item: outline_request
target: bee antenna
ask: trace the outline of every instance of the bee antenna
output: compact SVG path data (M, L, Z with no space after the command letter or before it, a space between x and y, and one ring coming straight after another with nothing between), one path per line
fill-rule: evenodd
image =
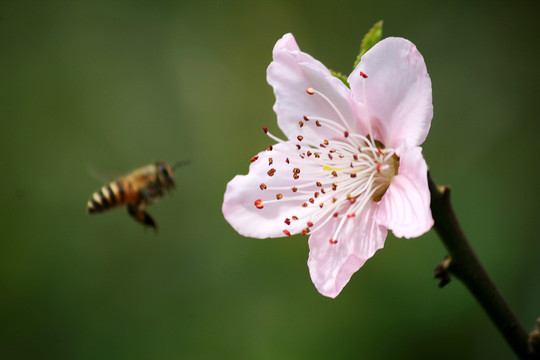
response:
M190 163L190 161L188 160L183 160L179 161L172 165L172 167L171 167L173 171L177 168L183 166L184 166Z

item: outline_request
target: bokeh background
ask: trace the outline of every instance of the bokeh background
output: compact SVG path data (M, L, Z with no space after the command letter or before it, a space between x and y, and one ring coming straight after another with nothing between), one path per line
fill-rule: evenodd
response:
M540 313L540 243L538 234L539 72L538 10L532 2L454 1L228 1L1 1L0 6L0 180L0 357L4 359L329 359L509 359L513 354L477 303L458 280L439 290L432 271L447 253L433 230L419 239L405 240L389 236L384 248L359 271L335 301L319 295L310 281L307 266L308 247L305 236L260 241L239 236L222 217L221 204L226 184L235 174L247 172L250 157L266 147L270 140L260 131L263 124L279 135L272 107L275 98L265 76L274 44L285 32L293 32L301 48L335 70L349 73L363 35L376 20L384 19L384 36L403 36L414 42L425 58L432 79L435 115L424 153L436 182L452 185L455 209L475 250L528 331ZM95 169L126 171L156 160L176 161L190 158L191 164L177 171L178 189L149 210L161 226L158 236L131 220L123 208L97 217L85 214L86 201L103 183L92 175Z

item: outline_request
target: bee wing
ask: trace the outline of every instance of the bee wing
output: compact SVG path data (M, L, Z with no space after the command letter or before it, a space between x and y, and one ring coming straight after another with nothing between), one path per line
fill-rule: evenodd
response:
M93 166L88 166L88 172L91 177L103 183L108 183L119 178L125 174L123 172L117 169L111 168L100 168Z

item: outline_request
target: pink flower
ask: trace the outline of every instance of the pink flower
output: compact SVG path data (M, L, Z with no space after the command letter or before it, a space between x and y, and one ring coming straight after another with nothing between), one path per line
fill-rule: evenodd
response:
M419 237L433 226L427 180L427 166L420 147L428 134L433 112L431 83L423 58L412 43L402 38L387 38L379 42L363 56L360 63L348 78L350 90L321 63L299 49L292 34L286 34L277 42L273 51L273 61L268 68L267 77L276 95L275 109L279 126L288 140L280 140L264 129L277 144L253 157L248 176L238 175L228 183L223 205L223 213L228 222L242 235L257 238L277 237L296 234L309 234L310 250L308 264L312 280L320 293L329 297L336 297L352 276L384 243L389 228L398 237Z

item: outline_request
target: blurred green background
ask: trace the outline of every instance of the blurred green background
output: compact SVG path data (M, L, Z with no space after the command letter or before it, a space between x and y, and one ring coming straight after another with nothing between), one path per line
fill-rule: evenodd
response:
M452 185L455 209L477 253L528 331L540 313L540 242L537 230L539 193L538 174L539 36L536 7L531 2L407 1L304 1L190 1L0 1L0 147L2 164L0 224L0 358L7 359L467 359L511 359L513 354L477 303L458 280L439 290L432 271L447 253L433 231L418 239L404 240L389 236L385 247L359 271L335 301L319 295L310 280L306 263L309 250L305 236L260 241L239 236L222 217L221 204L226 184L236 173L247 173L249 158L269 144L260 126L264 124L279 134L272 109L274 97L265 74L275 42L286 32L293 32L301 48L335 70L349 73L363 35L378 19L385 19L384 36L403 36L414 42L425 58L433 84L435 118L423 151L436 182ZM84 211L89 196L103 184L90 175L92 168L129 170L156 160L176 161L189 158L192 164L177 171L178 189L149 210L161 227L157 236L128 217L124 209L91 218Z

